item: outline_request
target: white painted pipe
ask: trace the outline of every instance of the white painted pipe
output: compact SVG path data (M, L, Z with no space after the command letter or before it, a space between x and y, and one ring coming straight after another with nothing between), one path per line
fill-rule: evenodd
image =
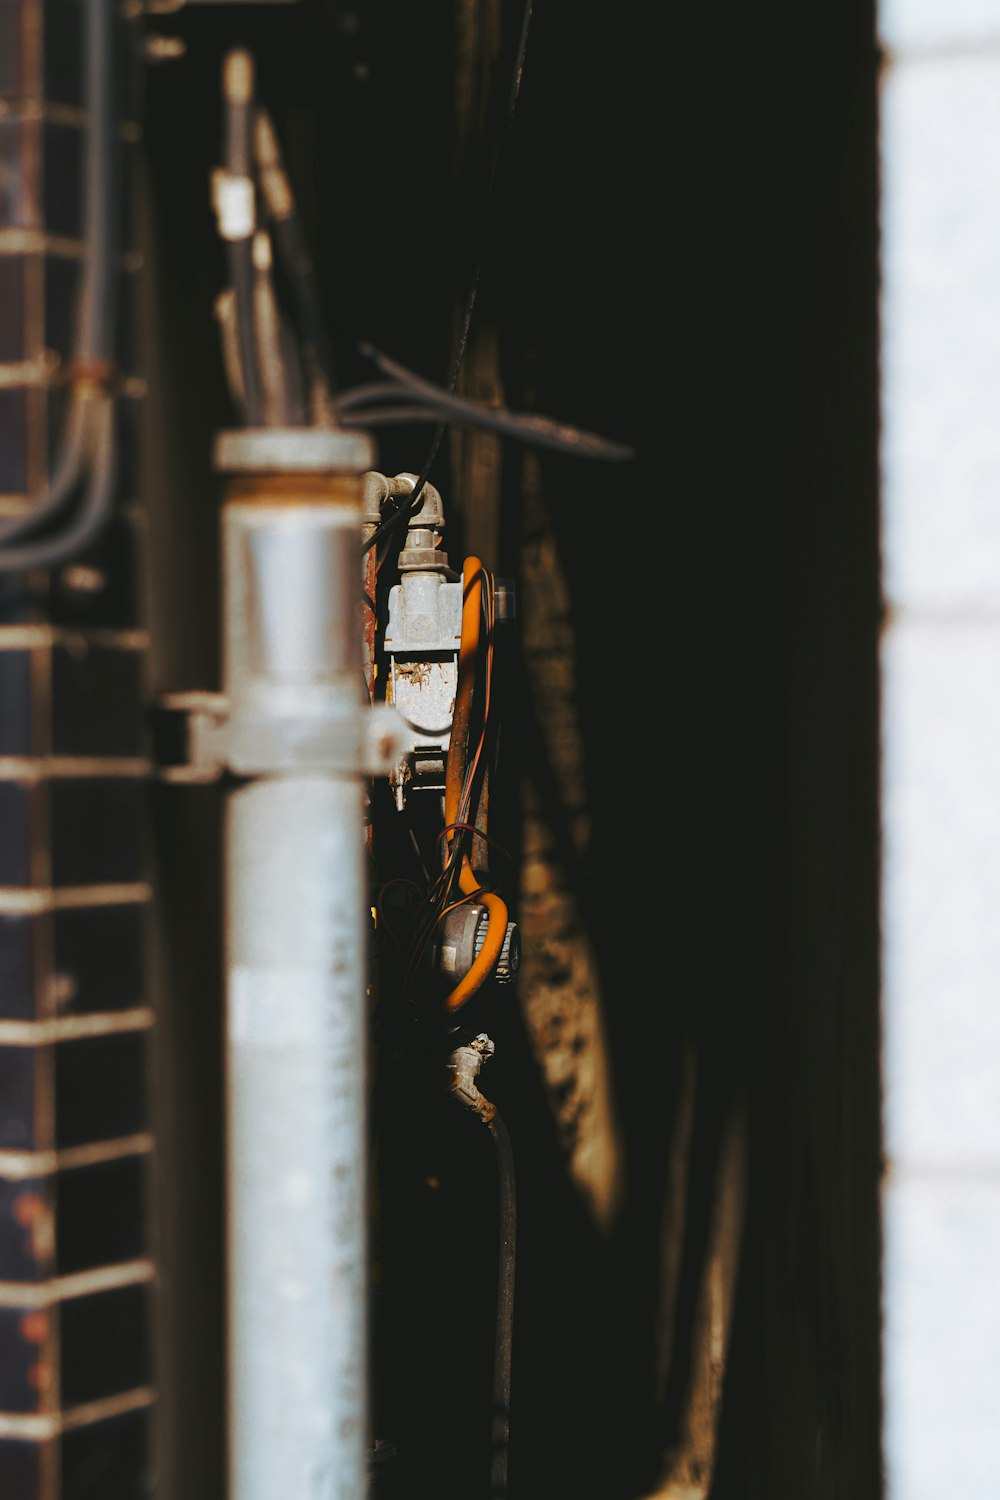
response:
M367 1302L367 871L364 840L365 775L394 764L399 747L364 689L361 606L361 472L369 441L344 434L263 432L226 435L220 466L238 475L223 510L225 761L241 779L227 799L226 858L229 1500L365 1500L369 1449Z
M231 1500L361 1500L366 1492L366 1098L365 1075L362 796L359 778L314 775L255 779L229 796L227 846L229 871L228 1056Z

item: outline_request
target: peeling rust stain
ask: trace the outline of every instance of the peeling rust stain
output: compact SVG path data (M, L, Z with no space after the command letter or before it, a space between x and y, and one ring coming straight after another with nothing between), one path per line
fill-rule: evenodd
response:
M25 1227L32 1227L46 1211L46 1204L40 1195L32 1191L26 1191L19 1194L15 1201L13 1212L18 1223Z
M375 691L375 647L377 618L374 603L376 596L376 551L373 546L365 555L363 566L363 657L366 682L370 701L374 701ZM372 529L365 528L365 541L369 538Z
M32 1256L39 1265L45 1265L54 1253L55 1235L53 1214L45 1199L35 1191L27 1190L18 1194L14 1201L12 1212L15 1221L29 1232Z
M420 661L400 661L395 662L395 672L396 676L409 682L412 686L417 688L426 686L430 679L431 668L429 663Z
M25 1342L39 1344L44 1342L48 1334L50 1323L49 1314L43 1310L36 1309L25 1313L20 1320L19 1329L21 1336Z

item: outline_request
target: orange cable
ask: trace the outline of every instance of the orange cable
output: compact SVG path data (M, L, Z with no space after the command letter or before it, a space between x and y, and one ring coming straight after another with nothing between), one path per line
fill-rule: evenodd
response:
M467 764L473 687L479 652L482 606L483 568L478 556L466 557L463 572L464 589L456 700L445 771L445 823L450 847L455 831ZM467 897L478 896L488 913L488 924L483 946L467 973L445 999L445 1010L456 1011L479 989L499 958L506 935L508 908L500 897L483 889L477 880L467 855L463 852L458 876L459 888ZM492 644L488 636L488 651Z

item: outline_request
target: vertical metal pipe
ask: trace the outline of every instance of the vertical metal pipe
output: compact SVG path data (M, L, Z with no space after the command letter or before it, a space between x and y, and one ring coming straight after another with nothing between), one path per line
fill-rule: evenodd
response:
M231 1444L231 1500L360 1500L365 1493L366 1391L365 1058L363 956L362 791L357 776L296 775L255 779L231 794L228 804L229 931L227 1049L228 1064Z
M241 778L227 801L227 1096L230 1500L362 1500L367 1492L367 1361L366 1086L367 892L364 850L362 715L374 713L363 688L358 559L361 531L361 471L371 459L344 435L268 431L226 435L220 466L238 470L224 508L225 683L229 723L229 765ZM288 472L287 465L306 467L311 448L319 472Z

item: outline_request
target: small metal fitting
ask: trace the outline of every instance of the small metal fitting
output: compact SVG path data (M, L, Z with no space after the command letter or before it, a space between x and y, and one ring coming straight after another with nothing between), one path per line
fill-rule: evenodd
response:
M388 617L382 643L389 665L385 696L409 727L410 739L406 754L410 774L398 772L393 783L401 810L410 791L443 791L445 766L458 685L458 657L461 643L462 585L452 581L447 556L439 547L445 524L442 497L434 485L424 484L417 509L407 519L407 538L396 560L401 580L389 592ZM415 489L418 475L404 471L390 479L375 473L364 477L373 502L378 494L404 497Z
M447 1066L452 1075L449 1085L449 1092L466 1108L479 1115L483 1122L488 1124L496 1115L496 1106L483 1095L477 1087L476 1082L484 1062L495 1053L495 1045L486 1033L480 1033L467 1044L454 1049L450 1055Z
M447 554L439 548L445 525L442 497L434 485L425 483L420 493L418 509L407 520L407 538L397 558L397 568L402 575L412 572L429 573L446 573L450 571ZM396 476L397 493L412 492L419 476L407 471Z

